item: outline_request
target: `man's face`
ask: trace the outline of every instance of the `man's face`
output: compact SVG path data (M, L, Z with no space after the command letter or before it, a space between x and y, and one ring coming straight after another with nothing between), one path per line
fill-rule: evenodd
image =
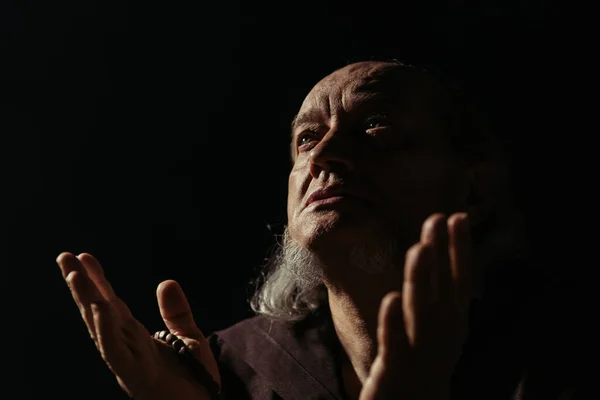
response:
M383 63L357 63L335 72L318 83L306 97L292 126L292 149L294 164L289 177L288 210L288 227L291 238L312 252L344 251L394 240L404 249L418 239L420 227L426 217L435 212L450 212L463 209L468 189L467 171L453 154L432 109L430 83L416 73Z

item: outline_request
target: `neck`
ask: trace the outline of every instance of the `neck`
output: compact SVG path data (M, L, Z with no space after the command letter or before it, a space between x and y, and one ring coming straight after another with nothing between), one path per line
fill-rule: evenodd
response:
M328 291L329 305L333 322L337 335L351 365L360 383L364 383L369 373L370 368L377 354L377 325L379 309L382 298L392 290L400 290L402 285L402 271L387 272L375 275L366 273L353 268L342 274L344 279L326 279L325 283Z

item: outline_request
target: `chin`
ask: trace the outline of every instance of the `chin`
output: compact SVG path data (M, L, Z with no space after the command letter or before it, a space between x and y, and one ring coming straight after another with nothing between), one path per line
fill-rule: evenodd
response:
M312 253L320 263L326 275L332 277L332 271L342 271L347 272L349 268L356 268L370 274L388 271L392 268L403 265L404 253L403 249L398 241L397 232L382 221L374 218L368 219L344 219L337 214L328 218L312 218L296 226L288 226L288 231L292 240ZM336 270L341 265L344 270Z
M364 245L365 242L374 237L374 232L379 231L381 227L378 229L372 218L361 218L355 215L346 215L332 211L330 212L322 212L316 215L311 215L310 218L304 218L297 223L289 226L292 239L312 252L317 253L337 251L347 251L348 249L358 245Z

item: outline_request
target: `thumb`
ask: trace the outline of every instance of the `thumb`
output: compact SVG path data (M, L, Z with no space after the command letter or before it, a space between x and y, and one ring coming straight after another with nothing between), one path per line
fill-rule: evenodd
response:
M161 316L170 332L178 336L194 339L201 342L205 340L201 331L195 323L189 304L183 291L178 283L173 280L167 280L160 283L157 289L157 297Z
M199 329L194 320L189 304L183 291L178 283L173 280L168 280L160 283L157 289L157 297L161 316L167 327L171 333L179 337L185 344L188 350L207 370L220 387L221 380L216 360L213 355L207 340Z

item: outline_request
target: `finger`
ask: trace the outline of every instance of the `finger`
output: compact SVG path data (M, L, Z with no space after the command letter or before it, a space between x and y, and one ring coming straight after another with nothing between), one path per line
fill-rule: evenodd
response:
M457 298L463 302L470 301L473 294L473 273L472 246L469 223L468 217L466 213L453 214L448 220L449 238L449 252L452 275L455 283L455 291Z
M449 220L450 244L450 252L451 268L455 284L454 294L457 320L459 331L459 339L463 340L468 328L468 322L469 308L473 295L473 271L472 246L468 216L464 213L452 215Z
M63 278L66 279L70 272L75 271L84 271L80 263L72 259L76 257L72 253L66 252L61 252L57 258L56 261L61 271Z
M124 321L132 318L131 312L127 305L115 293L110 283L106 278L103 270L99 262L91 255L87 253L82 253L77 256L77 258L85 268L86 271L98 288L104 299L112 304L120 314L120 316Z
M449 242L447 220L444 214L435 213L424 222L421 237L421 242L425 244L428 243L434 246L436 262L432 262L432 293L436 301L443 306L448 304L452 301L453 287L454 287L452 277L449 254Z
M377 356L371 366L368 377L364 382L360 394L359 400L378 400L390 397L388 392L389 385L386 389L388 390L382 389L386 387L385 382L386 378L389 378L389 374L386 374L387 369L384 365L381 357Z
M426 319L430 313L433 303L431 296L431 270L435 261L434 248L430 245L424 245L419 243L412 246L407 252L404 272L405 272L402 294L403 298L402 304L403 308L404 322L406 334L409 342L413 347L419 344L420 333L426 323Z
M206 340L194 320L188 301L179 284L171 279L160 283L157 289L157 297L161 316L169 330L175 335L187 337L203 342Z
M383 299L379 310L377 335L378 341L378 354L386 366L392 365L397 358L409 344L406 333L402 305L402 294L398 292L389 292Z
M56 260L62 272L73 298L88 329L88 331L92 339L96 340L96 331L90 306L91 302L100 302L105 301L93 282L89 279L85 270L76 257L70 253L61 253Z

